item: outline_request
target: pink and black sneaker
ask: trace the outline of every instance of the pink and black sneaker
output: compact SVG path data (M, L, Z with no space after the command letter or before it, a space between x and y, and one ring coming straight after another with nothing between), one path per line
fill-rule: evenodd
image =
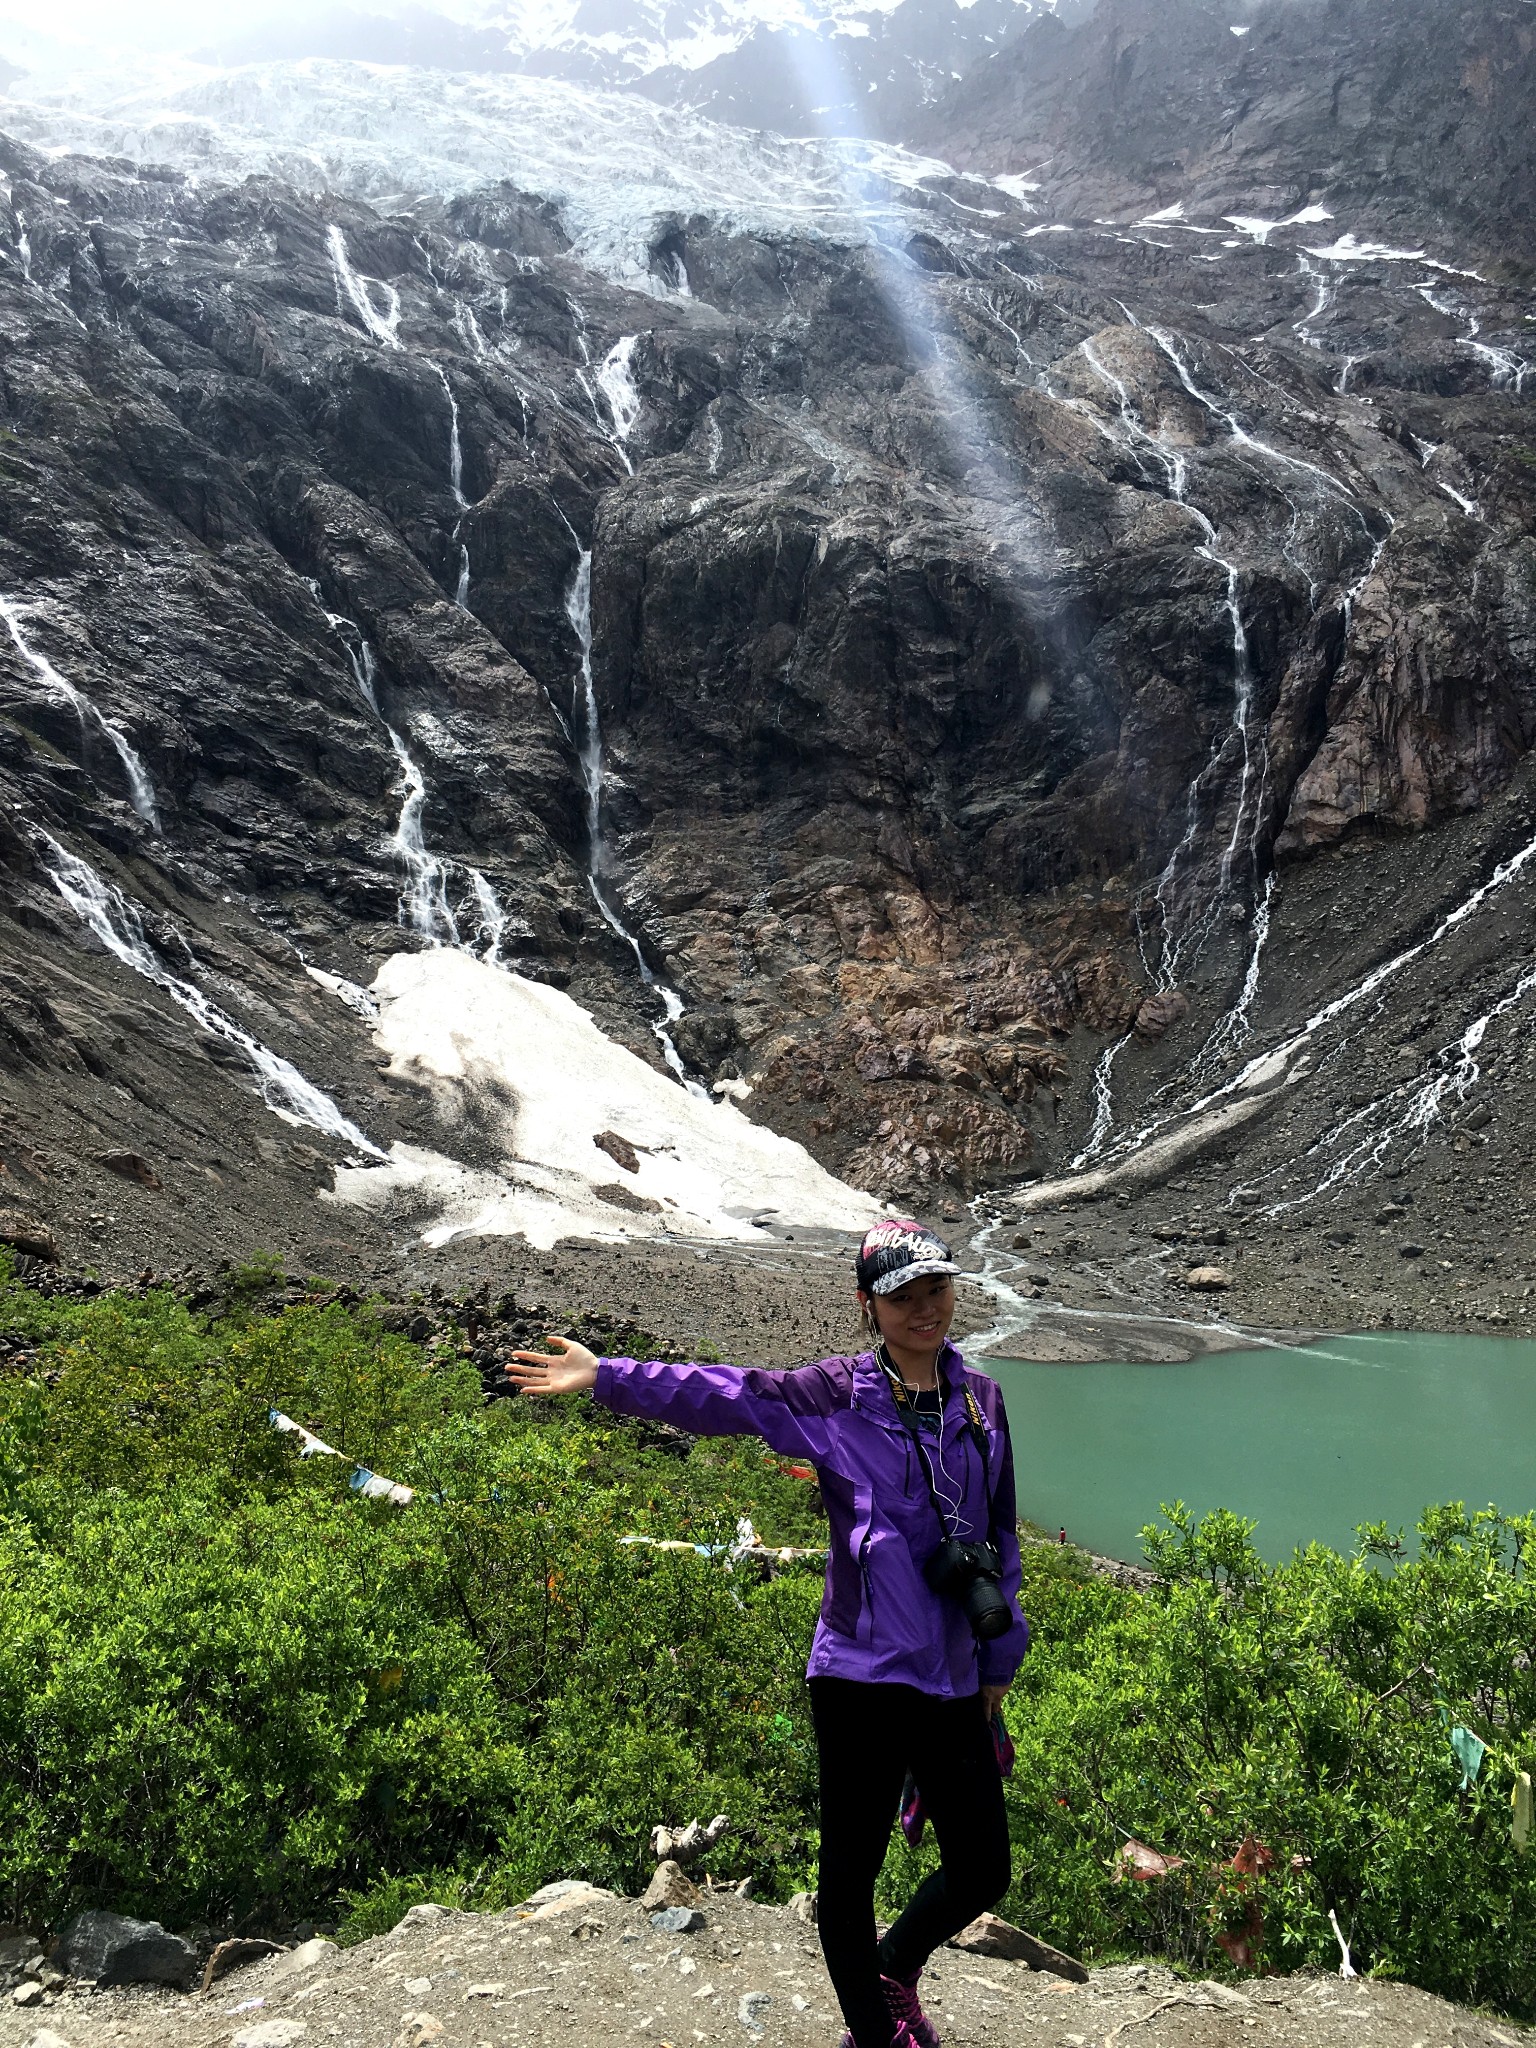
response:
M925 2048L923 2044L904 2022L898 2022L895 2033L892 2038L891 2048ZM845 2031L842 2037L841 2048L856 2048L850 2031ZM937 2035L930 2037L936 2042Z
M896 2042L900 2042L905 2033L915 2048L940 2048L940 2036L932 2021L925 2013L920 2002L917 1987L921 1974L920 1970L908 1978L895 1978L882 1974L881 1987L893 2019L897 2023Z

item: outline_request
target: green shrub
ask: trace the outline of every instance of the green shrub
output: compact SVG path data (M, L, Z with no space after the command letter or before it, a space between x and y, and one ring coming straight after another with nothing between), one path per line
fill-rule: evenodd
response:
M1042 1575L1030 1589L1037 1643L1007 1708L1019 1755L1009 1794L1017 1851L1014 1909L1028 1923L1089 1954L1153 1951L1202 1968L1225 1961L1215 1937L1248 1931L1255 1960L1285 1969L1338 1962L1328 1911L1334 1909L1360 1964L1460 1999L1529 2012L1536 1983L1536 1868L1512 1846L1509 1803L1513 1768L1530 1768L1535 1747L1536 1522L1450 1508L1426 1514L1419 1558L1393 1556L1376 1530L1352 1559L1315 1545L1284 1566L1266 1565L1249 1543L1250 1526L1225 1513L1194 1523L1177 1507L1147 1542L1161 1585L1147 1596ZM1184 1866L1157 1880L1118 1879L1111 1866L1129 1838ZM1477 1782L1465 1792L1448 1740L1450 1722L1470 1726L1491 1745ZM1244 1875L1231 1861L1250 1836L1274 1859L1265 1871Z

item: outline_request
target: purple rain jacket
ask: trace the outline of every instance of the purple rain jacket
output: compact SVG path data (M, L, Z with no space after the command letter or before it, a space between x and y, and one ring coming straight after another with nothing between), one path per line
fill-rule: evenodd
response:
M1028 1626L1017 1605L1021 1577L1012 1458L1002 1394L996 1382L966 1367L960 1351L946 1343L939 1361L946 1388L942 1422L942 1455L946 1474L963 1487L959 1535L985 1541L989 1525L982 1462L971 1433L962 1387L969 1384L987 1427L1003 1590L1014 1611L1009 1631L979 1645L957 1603L930 1590L920 1569L942 1540L938 1517L888 1380L871 1352L833 1357L792 1370L600 1358L593 1398L616 1413L663 1420L698 1435L758 1434L779 1453L807 1459L816 1469L831 1529L826 1588L806 1675L904 1684L941 1697L968 1697L982 1685L1011 1682L1028 1645ZM923 1441L932 1456L932 1431Z

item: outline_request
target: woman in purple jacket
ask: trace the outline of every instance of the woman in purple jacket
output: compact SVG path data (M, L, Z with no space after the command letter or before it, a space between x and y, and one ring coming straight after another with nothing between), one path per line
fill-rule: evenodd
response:
M938 2034L920 2006L917 1984L928 1955L1007 1891L1011 1863L997 1752L989 1726L1029 1642L1018 1600L1020 1573L1012 1457L1002 1396L995 1380L971 1371L949 1339L957 1267L945 1242L911 1221L889 1220L868 1231L855 1264L858 1298L874 1349L786 1371L603 1358L564 1338L557 1358L523 1351L508 1375L528 1394L587 1390L616 1413L660 1419L701 1435L758 1434L775 1450L815 1465L831 1529L826 1587L808 1669L822 1785L818 1923L826 1964L849 2028L843 2048L937 2048ZM943 1860L878 1944L872 1894L909 1772L933 1825Z

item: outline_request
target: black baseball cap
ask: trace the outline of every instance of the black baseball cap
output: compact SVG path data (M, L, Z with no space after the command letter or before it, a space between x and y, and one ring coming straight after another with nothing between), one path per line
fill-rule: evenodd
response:
M860 1293L886 1295L916 1279L932 1275L954 1275L960 1271L949 1246L934 1233L911 1219L885 1219L871 1228L862 1241L856 1261L856 1283Z

